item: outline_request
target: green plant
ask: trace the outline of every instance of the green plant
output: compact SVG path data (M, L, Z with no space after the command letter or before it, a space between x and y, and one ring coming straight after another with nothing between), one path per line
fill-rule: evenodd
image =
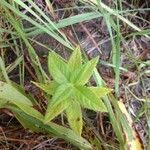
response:
M105 106L100 98L110 92L110 89L102 87L90 87L86 85L93 72L99 58L95 58L88 62L82 65L82 59L80 50L77 48L73 53L69 59L68 63L62 58L52 51L49 55L48 64L49 70L54 80L49 83L45 84L41 83L33 83L35 84L47 93L45 96L48 97L47 94L51 95L53 97L49 101L45 116L34 108L35 105L39 105L35 99L31 95L27 95L23 89L18 85L10 81L6 73L6 68L1 66L2 74L6 80L7 78L7 83L0 81L0 108L6 108L12 111L14 115L23 126L25 128L29 129L34 132L41 132L49 135L53 135L66 140L72 143L80 148L86 149L90 149L91 145L87 141L81 137L83 123L82 118L82 114L81 107L87 108L95 111L99 111L108 112ZM73 130L71 130L51 122L50 121L59 114L63 111L65 110L70 126Z
M0 109L2 108L6 108L12 111L14 115L23 126L24 128L28 129L33 132L42 133L43 133L49 136L56 136L60 138L64 139L80 148L87 149L91 149L91 145L84 139L76 134L71 130L51 122L45 125L44 123L43 125L43 119L44 117L40 112L33 108L33 106L37 103L35 99L31 96L27 95L24 90L14 83L12 81L11 84L10 84L0 81Z
M82 112L81 107L96 111L107 112L107 110L104 104L100 98L110 92L110 89L109 89L102 87L96 87L88 86L86 85L92 75L98 61L98 57L93 59L86 63L82 64L82 60L81 53L78 47L72 54L68 62L67 62L62 58L54 52L49 53L48 64L49 71L51 75L54 80L49 83L45 84L39 83L33 83L35 84L49 95L52 95L52 98L49 99L48 104L48 105L44 119L44 123L50 122L53 119L62 112L65 111L70 126L77 134L81 135L82 131L83 122L82 119Z
M128 119L121 110L118 104L119 93L122 79L123 71L130 72L130 67L124 68L120 62L120 58L124 55L121 49L125 48L127 53L131 53L129 51L128 43L133 37L133 40L140 37L145 36L149 38L150 31L145 24L149 24L149 21L144 19L144 15L140 15L150 10L150 8L141 8L133 9L135 8L124 9L124 4L129 2L113 0L108 6L100 0L80 0L80 2L86 3L82 6L69 7L61 9L62 13L66 10L78 9L82 8L83 10L86 5L87 10L74 15L74 12L71 16L59 18L57 21L53 21L33 2L35 1L27 0L27 4L19 0L9 1L7 0L0 0L1 18L0 35L2 39L0 44L2 60L0 57L0 80L2 81L6 80L7 84L3 82L0 83L0 92L4 91L0 96L0 107L10 109L23 126L33 131L45 133L59 137L67 140L81 148L85 149L90 147L89 143L85 142L81 137L70 130L52 123L53 122L48 123L54 116L50 119L46 121L45 116L32 107L35 105L39 105L34 98L30 97L20 90L19 86L11 82L8 75L15 69L19 68L20 85L23 87L26 80L25 74L26 68L26 56L30 60L30 64L35 72L34 80L41 83L34 83L45 91L45 96L50 104L52 99L48 98L54 96L59 84L55 81L51 81L47 84L41 84L46 82L49 78L46 73L42 68L39 57L36 52L36 50L31 46L35 43L51 51L52 47L41 43L36 40L35 36L45 33L65 46L67 52L74 50L73 45L64 31L66 26L71 26L78 40L78 44L82 46L82 42L78 38L78 33L74 27L74 24L82 23L90 21L95 18L103 18L104 23L107 27L109 35L106 39L111 40L112 48L112 52L110 57L113 61L105 62L99 62L102 64L114 68L115 86L115 97L111 94L104 97L103 101L108 111L109 120L116 138L106 141L109 136L105 138L95 130L93 123L90 126L86 115L84 115L84 131L88 135L89 127L93 131L93 135L87 138L90 143L96 147L95 149L111 149L126 149L127 138L129 138L131 142L134 137L132 134L132 127L129 126ZM132 86L138 83L137 81L141 81L145 92L147 86L144 85L145 75L148 75L150 71L145 69L149 64L147 60L143 61L138 58L134 59L134 54L132 54L137 69L136 71L139 76L135 84L133 79ZM130 94L136 99L140 101L143 109L141 114L145 114L147 121L149 134L150 132L150 124L149 109L147 97L143 99L139 98L130 91ZM106 86L105 82L102 78L97 70L95 69L93 74L95 82L97 86ZM7 60L7 50L13 51L17 57L11 64ZM68 107L71 111L75 108L74 112L78 112L77 115L82 112L75 105L73 101L73 107L63 100L63 103L67 103L65 106L70 105L63 111L67 113ZM51 3L47 0L46 1L53 18L55 18L55 12L59 11L59 9L51 8ZM75 132L79 134L82 130L81 125L74 128ZM31 27L24 27L24 19L32 25ZM86 55L83 51L84 57L83 56L84 61L89 61ZM130 102L126 98L122 100L125 102ZM144 26L137 23L141 20ZM76 120L71 120L70 127L73 123ZM52 109L54 114L51 114L57 116L56 112ZM102 92L106 88L101 88L100 92ZM130 90L130 84L126 88ZM20 95L17 99L15 95ZM147 4L148 0L143 3ZM22 7L26 12L22 11ZM124 137L126 133L128 137ZM140 28L136 25L140 25ZM47 96L48 93L51 96ZM74 115L76 119L78 117ZM139 116L135 117L139 119ZM127 95L126 91L124 94Z

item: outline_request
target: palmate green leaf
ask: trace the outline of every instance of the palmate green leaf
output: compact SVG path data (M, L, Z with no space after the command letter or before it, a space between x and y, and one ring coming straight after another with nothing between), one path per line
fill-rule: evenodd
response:
M15 88L11 85L4 82L0 81L0 99L4 100L8 102L15 103L13 104L19 103L27 105L32 106L32 102L25 96L22 94Z
M31 82L41 89L46 93L50 95L53 95L55 91L59 85L57 82L53 81L52 81L49 83L44 84L44 83Z
M23 112L19 109L14 107L11 107L11 109L13 112L15 116L22 125L26 128L32 131L43 133L46 133L48 137L50 135L58 136L56 137L61 138L71 143L76 146L80 149L88 150L92 149L92 148L89 142L88 142L83 138L80 136L79 136L76 134L71 130L56 124L51 122L52 123L47 124L43 124L43 122L39 120L34 118L27 114Z
M96 111L107 112L107 110L104 104L101 99L99 99L97 95L88 88L83 86L77 86L73 89L75 89L75 93L74 94L76 98L76 99L80 104L82 107Z
M81 66L82 62L82 58L81 54L80 47L77 47L73 52L71 56L70 57L69 61L68 62L69 70L70 68L71 72L75 70Z
M65 83L69 81L70 74L68 66L65 62L63 58L62 58L57 54L55 52L51 52L49 53L48 62L48 68L50 73L55 81L59 83Z
M63 111L68 107L69 103L68 99L72 93L72 86L69 84L63 84L59 86L56 90L51 100L52 101L49 101L45 116L45 120L44 122L46 123L50 121L59 114Z
M87 83L93 73L94 70L98 61L99 57L97 57L95 58L83 65L73 72L70 81L71 79L71 82L77 85L83 85Z
M83 123L82 117L82 113L80 105L77 101L73 101L72 99L71 104L72 105L68 105L70 106L66 109L66 113L69 124L71 128L71 130L72 128L74 132L80 135L81 135L82 131Z
M111 92L113 90L108 88L102 87L88 87L92 92L100 98L101 98L105 96Z

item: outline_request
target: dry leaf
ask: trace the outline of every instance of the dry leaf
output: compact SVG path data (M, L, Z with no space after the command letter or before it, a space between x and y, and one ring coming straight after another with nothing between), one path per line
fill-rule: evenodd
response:
M136 131L133 127L133 122L130 116L125 107L125 106L122 101L118 101L118 102L120 109L125 116L126 116L128 123L129 126L132 130L133 139L131 141L128 137L128 134L125 132L124 132L126 137L126 146L127 150L143 150L143 145ZM123 126L123 130L125 131L124 128Z

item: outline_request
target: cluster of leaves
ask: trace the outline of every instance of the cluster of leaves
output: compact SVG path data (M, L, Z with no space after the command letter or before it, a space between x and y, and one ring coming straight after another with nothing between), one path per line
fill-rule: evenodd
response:
M82 149L91 149L91 145L85 139L81 137L76 134L71 130L51 122L46 124L43 123L44 116L38 111L32 107L37 104L36 100L30 95L27 95L24 90L14 83L12 82L11 84L0 81L0 109L4 108L8 109L12 111L14 115L22 125L25 129L28 129L33 132L42 133L49 135L57 136L58 137L64 139Z
M62 58L54 52L49 53L48 64L49 72L54 80L47 84L36 83L34 83L48 94L52 96L52 97L49 101L44 120L45 123L49 122L55 117L64 111L65 111L69 124L73 131L80 135L81 135L82 131L83 122L82 119L82 112L81 108L85 108L96 111L107 112L107 110L104 104L100 98L110 92L110 89L109 89L102 87L90 87L86 86L87 83L92 75L98 61L98 57L93 59L88 62L83 64L82 61L81 51L77 47L72 54L68 62L67 62Z
M41 132L54 135L64 139L68 141L81 148L90 149L91 145L87 141L81 137L83 123L82 118L82 112L81 107L97 111L108 112L105 106L100 98L110 92L110 89L102 87L89 87L86 85L91 76L98 61L98 58L95 58L90 61L86 63L82 64L82 59L80 50L77 48L73 53L69 59L68 63L62 58L54 52L49 53L48 63L49 71L54 80L50 81L45 84L32 82L36 85L43 90L48 98L48 104L45 116L44 116L32 106L37 105L37 101L30 95L27 95L19 86L12 82L7 83L0 81L0 108L5 108L10 109L18 120L24 127L29 129L35 132ZM51 122L56 116L63 112L65 111L69 123L72 130L66 128Z

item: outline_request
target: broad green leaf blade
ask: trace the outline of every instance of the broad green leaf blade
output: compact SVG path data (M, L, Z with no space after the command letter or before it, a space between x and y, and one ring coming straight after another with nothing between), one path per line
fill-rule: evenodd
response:
M35 109L33 108L31 104L32 104L30 100L24 95L11 85L8 84L3 82L0 82L0 84L3 88L0 87L0 91L2 94L0 96L1 106L3 103L3 107L5 103L5 106L9 105L7 106L14 104L12 105L18 106L21 110L30 115L33 117L34 117L40 120L43 120L43 117L40 112L39 112ZM8 92L7 94L7 90L9 90ZM11 96L8 94L12 94ZM29 101L30 103L27 102Z
M68 82L70 74L68 66L63 59L64 58L62 58L57 54L53 52L51 52L50 54L49 52L48 61L48 68L50 73L55 81L59 83L64 83Z
M70 57L70 58L68 62L69 70L70 68L71 72L75 70L81 66L82 62L82 58L81 53L79 45L73 52L71 56Z
M69 124L71 128L72 128L74 132L80 135L81 135L82 131L83 123L82 117L82 113L80 105L77 101L73 101L72 99L71 105L68 105L70 106L66 109L66 113Z
M33 117L42 121L43 121L44 117L42 114L31 106L17 102L14 103L5 101L1 99L0 100L0 108L9 108L14 107L19 109L25 113Z
M102 87L88 87L92 92L100 98L101 98L105 96L111 92L113 90L108 88Z
M83 65L84 66L79 67L79 69L75 70L75 71L72 75L70 81L71 79L71 82L76 84L77 85L83 85L87 83L91 76L92 75L97 63L99 58L97 57L95 58Z
M31 82L41 89L46 93L50 95L53 95L55 91L59 85L57 82L53 81L52 81L49 83L44 84L42 83Z
M66 140L74 145L76 145L79 149L86 150L92 150L92 147L89 142L88 142L83 138L75 133L71 130L56 124L51 122L50 124L49 122L49 126L54 130L55 135L61 138Z
M0 108L4 108L6 106L7 102L1 99L0 100Z
M44 123L39 120L34 118L29 115L28 115L20 110L21 109L11 108L16 117L22 125L26 128L30 129L30 130L42 133L46 133L51 136L51 135L58 136L56 137L61 138L71 143L76 146L80 149L89 150L93 149L92 148L89 142L88 142L83 138L80 136L79 136L76 134L71 130L56 124L51 122L52 123L46 124L42 124Z
M32 131L33 132L38 132L36 133L40 132L39 127L36 123L35 125L35 118L34 118L27 114L23 112L19 109L14 107L10 107L10 108L14 114L17 119L25 129L28 129ZM32 118L32 121L29 121L29 118Z
M19 92L18 91L18 90L11 85L4 82L0 81L0 99L2 99L9 102L13 103L17 103L18 102L23 104L32 106L32 104L30 100L25 96Z
M26 97L31 101L33 105L38 105L38 102L37 101L32 94L24 90L26 89L15 82L12 82L11 80L11 84L15 89L19 90L17 91L19 92Z
M20 108L20 110L21 110L27 114L33 117L42 121L44 120L44 116L38 111L31 106L24 104L24 105L21 103L18 102L14 104Z
M99 97L89 89L86 87L80 86L76 86L75 89L75 94L74 92L77 101L79 102L82 107L96 111L107 112L107 110L104 104L101 99L97 98Z
M46 111L45 118L45 123L50 121L51 120L59 114L65 109L68 107L69 103L68 99L71 95L72 91L72 86L71 88L70 84L63 84L59 86L56 90L53 96L51 101L49 101L48 107Z
M48 106L45 116L44 121L44 123L48 123L49 122L64 111L69 105L69 100L67 99L56 103L54 103Z

